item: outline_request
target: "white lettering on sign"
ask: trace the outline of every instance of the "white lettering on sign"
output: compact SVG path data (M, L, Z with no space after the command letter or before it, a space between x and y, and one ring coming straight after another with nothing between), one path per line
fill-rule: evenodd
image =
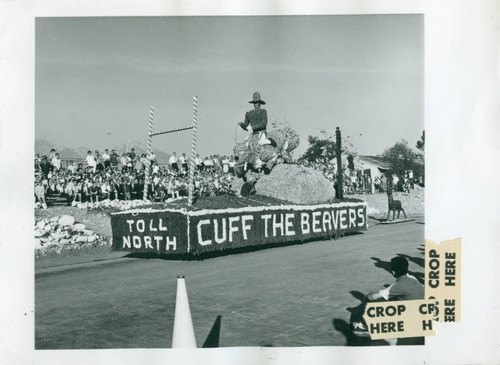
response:
M321 233L320 220L321 219L319 219L322 213L319 211L317 211L312 213L313 218L312 229L314 233Z
M176 250L177 247L176 242L177 242L176 237L162 236L139 236L136 235L132 236L123 236L123 247L139 249L148 249L152 250L156 248L157 251L161 251L160 250L161 245L164 241L166 245L166 250Z
M253 221L253 216L251 215L245 215L243 216L242 217L242 225L243 239L246 240L248 239L247 234L247 232L251 229L251 225L247 224L248 221Z
M216 243L220 244L226 241L227 238L226 233L226 219L224 218L222 218L222 237L219 237L219 227L218 220L216 219L213 220L214 224L214 238Z
M240 217L238 216L235 217L229 217L229 242L233 242L233 233L238 232L238 227L233 225L240 220Z
M137 230L142 233L145 231L145 224L144 220L140 219L142 220L138 220L136 223Z
M281 237L284 233L284 225L283 214L273 214L273 236L276 237L278 229L281 231L280 235ZM278 222L276 218L278 216L280 216L280 222Z
M303 212L302 214L301 212L301 225L302 233L304 234L308 234L310 231L309 215L308 214Z
M173 237L173 239L169 238L171 237L166 237L166 251L168 251L170 250L170 246L172 246L172 250L176 251L176 237Z
M340 212L339 210L340 218L340 227L341 229L345 229L349 227L346 224L347 217L346 216L347 211L345 210L341 210Z
M335 212L336 211L332 210L332 215L331 213L333 224L334 230L336 230L338 229L339 213L340 213L339 211Z
M162 231L167 231L167 227L163 226L163 221L160 217L159 222L159 230Z
M323 214L323 231L326 232L331 231L332 229L332 222L331 220L332 218L329 212L328 211L324 211ZM326 227L328 224L328 228Z
M349 227L356 227L356 211L353 209L349 209Z
M210 220L206 219L207 220L200 220L198 223L197 228L198 240L199 244L203 246L210 245L212 242L212 240L203 240L202 233L202 226L205 225L210 224Z
M163 219L159 217L158 221L158 225L156 227L155 224L156 219L153 219L149 220L149 224L147 225L146 226L146 221L144 219L140 219L136 221L132 220L126 220L127 225L128 223L129 233L133 233L135 227L135 231L142 233L146 232L146 227L148 227L150 232L165 231L167 231L167 227L163 224Z
M361 223L357 226L361 226L361 227L365 225L365 218L363 212L363 208L358 208L357 212L359 220L360 219L361 219Z
M131 248L131 244L130 237L124 236L123 237L123 244L122 248L127 248L125 247Z
M293 219L295 215L292 213L287 213L285 216L286 225L285 226L285 234L286 236L290 236L295 235L295 232L293 228L293 223L292 219Z
M156 247L159 252L160 249L160 243L163 237L161 236L155 236L153 237L156 243Z
M149 236L144 236L144 238L145 248L149 248L153 249L152 242L152 238Z
M269 235L268 232L268 222L271 218L272 216L271 214L267 214L265 215L261 215L261 219L264 219L265 232L264 230L265 235L266 239Z

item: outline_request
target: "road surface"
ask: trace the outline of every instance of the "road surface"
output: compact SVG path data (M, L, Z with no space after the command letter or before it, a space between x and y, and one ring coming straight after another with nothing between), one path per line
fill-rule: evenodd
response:
M346 308L359 305L361 295L380 289L394 280L388 269L390 259L397 254L405 255L410 260L410 273L423 280L423 259L424 229L423 218L415 221L390 225L371 225L366 232L334 240L310 242L305 244L274 248L198 261L126 258L50 271L44 270L37 272L35 280L35 345L37 349L147 348L166 348L171 347L177 275L185 275L190 305L198 346L202 346L217 317L221 316L220 346L342 346L351 343L343 330L349 321L350 312Z

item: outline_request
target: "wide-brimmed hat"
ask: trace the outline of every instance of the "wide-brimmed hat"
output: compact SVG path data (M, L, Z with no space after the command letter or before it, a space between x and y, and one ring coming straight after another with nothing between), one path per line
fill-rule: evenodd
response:
M261 100L261 97L259 92L254 92L253 95L253 100L248 102L253 104L258 103L264 105L266 104L265 101Z

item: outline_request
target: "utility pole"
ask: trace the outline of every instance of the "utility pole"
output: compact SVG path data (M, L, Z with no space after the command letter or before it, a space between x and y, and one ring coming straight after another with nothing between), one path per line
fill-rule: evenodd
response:
M341 147L341 133L339 127L336 127L336 147L337 169L337 187L338 191L337 195L339 199L343 199L343 173L342 168Z

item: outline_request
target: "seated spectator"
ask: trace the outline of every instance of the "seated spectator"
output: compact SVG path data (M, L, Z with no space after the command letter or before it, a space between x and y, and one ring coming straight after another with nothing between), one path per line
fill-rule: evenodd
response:
M45 188L41 182L40 180L36 182L35 187L35 193L36 201L40 203L43 208L43 209L47 209L47 206L45 198Z
M391 259L391 267L392 273L396 279L394 283L388 287L375 292L370 293L366 295L365 301L375 301L383 299L393 301L415 300L424 299L424 286L414 277L408 274L408 268L409 264L407 259L402 256L397 256ZM360 335L369 331L364 320L360 319L359 323L354 321L353 326L356 331L353 333ZM399 340L397 339L388 339L387 341L391 345L396 345Z
M71 159L67 168L67 169L71 174L75 174L77 171L78 167L76 163L72 160Z

